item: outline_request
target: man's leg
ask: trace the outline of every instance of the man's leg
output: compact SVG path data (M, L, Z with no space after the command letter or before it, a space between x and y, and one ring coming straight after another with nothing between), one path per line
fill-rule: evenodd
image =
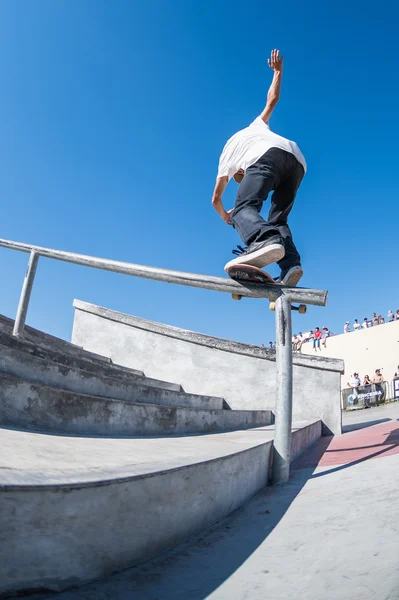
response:
M268 151L253 165L248 168L238 190L235 207L231 219L232 224L243 241L248 247L245 252L225 265L225 270L228 271L230 267L245 263L261 268L282 259L285 251L283 241L277 227L265 221L260 214L263 204L271 190L275 188L283 177L286 164L286 152L276 148L272 148Z
M260 214L263 204L271 190L275 189L282 177L285 166L285 151L273 148L268 151L255 163L248 168L238 190L234 211L232 217L232 224L244 243L249 246L253 242L263 241L274 236L279 236L279 229L262 218Z
M294 266L301 265L300 256L293 241L292 234L287 222L288 216L292 209L296 195L304 174L304 170L301 164L291 155L292 166L290 175L276 188L272 196L271 202L271 206L268 219L268 223L279 231L280 236L283 238L285 247L285 255L283 259L277 262L283 272Z

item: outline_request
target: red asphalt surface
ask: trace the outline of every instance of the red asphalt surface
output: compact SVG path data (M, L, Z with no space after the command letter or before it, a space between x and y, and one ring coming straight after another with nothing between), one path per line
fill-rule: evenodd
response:
M314 467L326 467L336 465L344 465L359 462L370 459L381 458L399 453L399 421L390 421L382 424L368 427L355 431L336 436L322 437L292 465L294 469Z

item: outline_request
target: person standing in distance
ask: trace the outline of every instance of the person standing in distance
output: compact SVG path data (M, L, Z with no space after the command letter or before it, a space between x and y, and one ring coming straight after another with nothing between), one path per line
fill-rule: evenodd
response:
M295 245L287 221L288 216L293 206L296 194L306 171L306 162L304 157L296 143L274 133L270 130L269 119L279 99L283 66L283 58L278 49L273 49L268 64L274 73L264 110L249 126L233 135L227 142L220 157L217 177L212 200L213 206L225 223L232 225L247 248L232 252L238 255L224 266L225 270L234 265L249 264L261 268L276 261L282 271L277 281L290 286L297 285L303 274L300 257ZM222 202L222 197L226 187L232 177L240 184L237 195L234 209L226 211ZM264 202L272 190L270 211L266 221L260 214Z

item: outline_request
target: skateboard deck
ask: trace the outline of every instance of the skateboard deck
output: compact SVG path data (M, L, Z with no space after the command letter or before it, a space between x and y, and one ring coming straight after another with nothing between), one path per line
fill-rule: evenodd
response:
M252 265L244 264L232 266L227 269L227 274L234 280L240 282L250 282L255 283L266 284L281 285L274 280L268 273L259 268Z

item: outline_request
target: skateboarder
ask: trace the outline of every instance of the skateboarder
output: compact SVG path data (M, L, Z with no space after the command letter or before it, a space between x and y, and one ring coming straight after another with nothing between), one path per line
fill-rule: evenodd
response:
M269 119L279 99L283 64L283 58L278 50L274 49L267 64L274 72L265 107L261 114L249 126L233 135L226 144L221 154L216 182L212 200L214 208L226 223L233 226L244 243L249 247L245 250L240 246L233 253L238 255L224 266L226 271L232 265L249 264L261 268L276 261L281 269L281 274L277 281L290 286L297 285L303 274L299 254L294 244L287 219L292 208L296 194L306 170L306 162L297 144L272 132L269 127ZM240 184L234 209L227 211L223 207L222 196L231 177ZM264 202L272 189L271 205L267 221L259 215Z

